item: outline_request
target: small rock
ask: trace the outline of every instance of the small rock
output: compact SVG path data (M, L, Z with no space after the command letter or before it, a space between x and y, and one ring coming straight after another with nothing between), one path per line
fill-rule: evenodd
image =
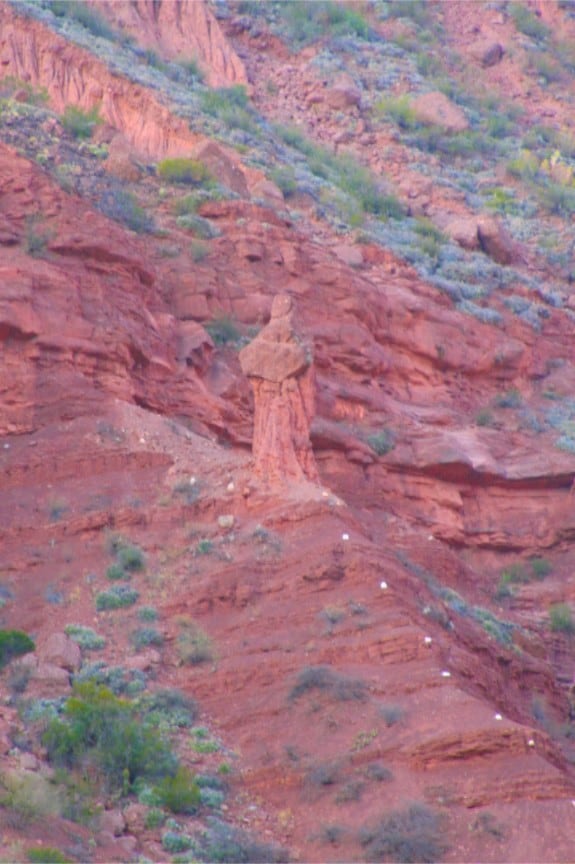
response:
M225 514L218 516L218 527L225 529L230 529L234 526L235 518L233 514Z
M142 804L134 803L128 806L123 812L123 814L127 830L136 833L140 833L144 828L149 807Z

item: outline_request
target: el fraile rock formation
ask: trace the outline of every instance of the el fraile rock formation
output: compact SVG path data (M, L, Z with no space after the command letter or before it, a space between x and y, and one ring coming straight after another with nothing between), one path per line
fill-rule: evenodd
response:
M254 399L254 425L253 442L254 468L257 475L268 481L303 480L318 482L319 476L310 440L310 427L314 412L313 346L298 333L294 320L295 312L293 300L288 294L275 295L272 304L270 321L248 345L241 350L239 357L242 370L251 382Z
M19 630L35 647L19 658L0 654L0 861L165 862L181 854L198 861L401 861L566 864L574 859L575 815L575 297L573 286L575 191L575 8L571 2L348 0L337 3L222 0L0 0L0 631ZM83 682L97 695L110 689L141 730L165 732L181 771L166 777L122 776L112 792L92 747L73 746L81 762L61 771L43 733Z

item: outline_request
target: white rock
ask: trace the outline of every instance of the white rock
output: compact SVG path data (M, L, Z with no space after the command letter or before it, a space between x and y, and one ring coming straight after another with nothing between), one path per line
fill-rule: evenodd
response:
M380 584L380 589L385 590L389 587L388 586L387 582L383 581L381 581Z
M445 670L441 672L441 676L447 678L451 677L451 673L448 671Z
M226 487L228 492L233 492L235 488L233 481L232 481L228 483L227 487Z
M234 526L235 518L233 514L223 514L218 517L218 527L225 529L230 529Z
M427 645L431 645L432 641L432 637L428 636L425 636L424 639L425 644Z
M348 541L349 539L349 534L347 533L343 533L342 536L342 540L344 541Z
M494 716L494 719L499 721L502 720L502 715L498 713L497 712Z

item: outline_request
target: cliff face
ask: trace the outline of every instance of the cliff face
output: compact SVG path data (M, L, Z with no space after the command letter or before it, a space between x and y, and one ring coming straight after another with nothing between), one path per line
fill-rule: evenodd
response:
M149 688L179 688L196 699L232 765L229 817L310 862L373 857L367 830L391 811L419 802L438 821L446 842L417 851L422 860L567 861L573 853L572 626L550 626L552 607L575 602L572 423L575 378L567 197L554 209L528 198L542 190L503 176L503 161L470 169L467 156L425 151L412 115L397 128L381 124L369 98L388 67L367 50L384 52L393 41L404 77L384 82L390 93L412 74L403 52L419 26L415 16L380 18L370 3L348 7L371 23L371 40L354 49L350 35L289 50L277 22L233 5L158 1L89 4L111 26L166 62L197 60L205 75L204 89L248 83L254 108L236 95L235 113L205 116L177 114L186 88L154 66L128 78L105 57L103 36L88 49L46 7L38 17L6 2L0 8L0 61L6 98L0 118L0 368L2 626L33 632L42 661L45 642L72 622L96 627L106 638L105 665L145 669ZM519 61L529 47L512 10L452 3L428 6L428 34L439 21L454 87L510 89L523 112L516 133L544 136L540 120L552 117L557 134L568 135L562 101L574 94L571 70L548 93ZM153 659L130 647L137 610L94 613L94 596L106 586L110 533L118 533L145 549L146 573L137 577L140 602L156 607L164 644ZM355 159L374 170L370 183L392 183L402 214L365 221L360 235L337 183ZM136 853L164 861L159 832L133 813L116 835L95 840L94 860L128 860ZM159 178L155 163L167 156L194 156L221 182L189 189ZM542 49L575 26L563 4L523 5L546 29ZM61 116L67 105L99 110L103 122L88 145L74 139ZM15 689L1 719L2 754L13 769L21 763ZM190 622L202 627L214 646L208 662L186 665L178 651ZM560 155L538 153L537 183L572 167L565 136ZM69 675L55 675L51 685L32 675L28 696L69 693ZM467 125L442 130L446 137L480 129L478 100L461 112ZM65 819L38 828L38 836L57 845L70 829ZM297 328L277 308L287 297L295 301ZM423 106L437 112L431 128L447 121L442 99ZM302 149L324 160L306 175ZM7 824L5 848L23 834ZM415 255L404 237L427 238ZM508 202L497 217L485 200ZM46 88L48 105L35 106L39 88ZM288 141L300 147L290 163Z

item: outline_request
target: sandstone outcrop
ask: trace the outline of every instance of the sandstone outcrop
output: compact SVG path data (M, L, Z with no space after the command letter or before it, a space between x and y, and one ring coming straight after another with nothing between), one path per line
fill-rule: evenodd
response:
M294 313L292 299L286 295L278 295L273 300L270 323L239 354L242 371L251 381L254 397L254 418L253 451L256 472L267 480L280 481L288 479L318 481L318 475L309 436L310 426L314 411L313 375L311 346L302 340L296 332L293 319Z

